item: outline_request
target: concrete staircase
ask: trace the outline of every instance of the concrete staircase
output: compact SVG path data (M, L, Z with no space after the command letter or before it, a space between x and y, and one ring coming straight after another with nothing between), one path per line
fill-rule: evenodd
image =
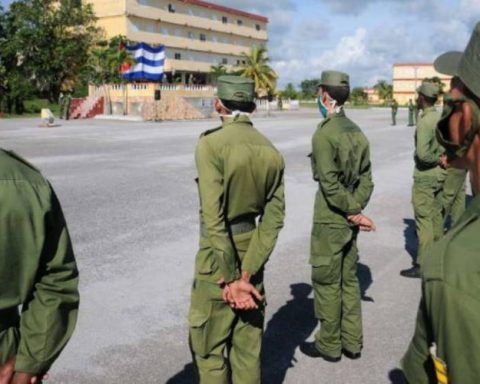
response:
M92 96L82 99L76 99L72 100L70 119L79 119L92 118L99 114L103 114L103 97L99 96Z

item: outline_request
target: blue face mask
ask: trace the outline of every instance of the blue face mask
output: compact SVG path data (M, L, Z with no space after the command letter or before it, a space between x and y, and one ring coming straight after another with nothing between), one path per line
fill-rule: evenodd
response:
M328 110L327 108L322 101L322 98L318 96L317 101L319 109L320 112L323 117L326 118L328 114Z

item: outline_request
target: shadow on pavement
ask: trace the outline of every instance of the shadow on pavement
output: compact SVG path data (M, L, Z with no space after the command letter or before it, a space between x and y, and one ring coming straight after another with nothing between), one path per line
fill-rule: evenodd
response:
M370 302L374 302L374 299L371 297L366 295L366 293L373 281L372 274L370 268L366 265L361 263L357 263L357 276L359 280L360 289L361 295L361 300L363 301Z
M418 247L416 235L415 219L404 219L403 221L405 226L404 231L405 245L405 249L411 257L413 263L416 259L417 251Z
M402 370L397 368L394 369L389 372L389 373L388 377L390 381L388 382L391 384L408 384L406 380Z
M185 365L184 369L166 382L166 384L192 384L196 382L195 376L196 377L195 369L193 363L190 363Z
M317 321L314 314L313 299L308 297L312 291L312 287L304 283L299 283L290 285L293 298L289 300L276 312L268 323L264 334L262 354L262 383L269 384L278 384L283 383L288 369L294 366L296 360L294 356L296 348L306 340L316 327Z

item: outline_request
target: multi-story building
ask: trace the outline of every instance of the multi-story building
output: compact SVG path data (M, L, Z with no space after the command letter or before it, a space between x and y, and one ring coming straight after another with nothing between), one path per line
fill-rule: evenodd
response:
M394 64L393 69L393 96L401 106L407 104L410 99L414 100L416 96L416 90L424 79L429 78L437 77L445 84L444 88L445 90L449 89L449 82L451 77L439 73L434 69L433 64L423 63L403 63L399 64Z
M253 46L265 45L268 39L267 30L268 18L200 0L83 0L92 4L98 19L98 25L104 29L107 38L122 34L129 40L135 42L143 42L153 45L164 45L166 57L165 66L165 81L187 84L206 84L210 82L211 66L222 64L230 69L243 62L242 53L248 53Z

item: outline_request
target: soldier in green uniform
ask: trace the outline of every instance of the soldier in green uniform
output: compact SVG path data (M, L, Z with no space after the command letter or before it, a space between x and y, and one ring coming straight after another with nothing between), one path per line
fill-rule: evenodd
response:
M409 384L429 384L433 383L452 384L478 384L480 376L480 286L479 282L480 260L480 243L478 239L480 231L480 198L477 194L457 223L441 240L433 245L424 259L422 282L422 294L414 336L402 362L404 372ZM470 170L473 179L475 193L480 189L480 23L478 23L463 54L455 60L455 55L447 55L443 57L453 67L465 87L462 97L452 99L445 109L437 128L440 143L445 148L450 166Z
M356 242L359 229L367 231L376 229L373 222L361 213L368 203L373 188L368 140L357 125L346 117L343 106L350 93L349 76L343 72L333 71L323 71L319 91L319 105L321 113L325 118L319 125L313 137L311 158L313 177L319 186L315 200L313 225L311 237L311 248L310 263L312 267L312 284L314 291L315 314L321 326L315 337L315 341L302 344L300 348L303 353L311 357L320 357L331 362L339 361L342 353L353 360L360 357L363 341L359 282L356 274L358 257Z
M51 186L38 170L11 152L0 150L0 178L2 186L0 210L0 219L2 230L0 243L0 383L13 384L38 383L59 355L72 334L76 323L79 301L77 268L65 220L60 205ZM22 306L21 314L17 309Z
M435 241L443 235L442 197L441 192L446 175L446 171L441 166L442 147L438 144L435 134L435 128L441 114L437 112L434 106L439 94L439 86L430 82L423 82L418 90L418 104L422 111L422 116L418 122L415 137L415 152L414 159L415 163L414 176L414 182L412 192L412 202L414 210L418 246L417 257L412 267L400 272L401 276L420 278L420 269L426 249Z
M198 174L198 184L201 210L200 215L201 229L199 249L196 258L194 279L189 316L191 351L201 383L211 384L232 382L240 384L261 383L260 354L264 320L263 283L264 266L273 250L284 221L284 161L281 155L267 138L254 128L248 116L255 110L253 81L239 76L223 76L218 79L218 90L215 108L222 120L222 126L203 133L197 145L195 157Z
M412 101L410 98L408 105L408 126L414 126L414 106Z
M396 124L396 117L398 109L398 104L396 100L394 98L391 103L391 107L392 125L395 126Z

